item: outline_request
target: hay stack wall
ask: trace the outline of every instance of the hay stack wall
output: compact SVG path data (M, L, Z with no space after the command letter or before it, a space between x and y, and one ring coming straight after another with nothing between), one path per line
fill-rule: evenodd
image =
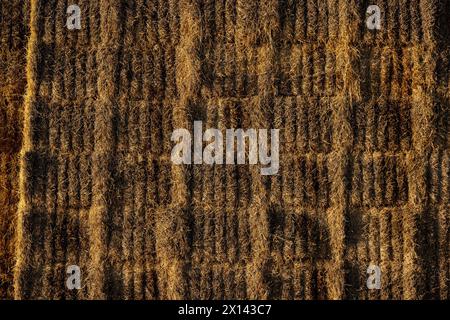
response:
M27 86L24 111L20 174L20 202L16 226L17 238L14 286L15 298L118 299L396 299L449 298L449 161L448 128L449 68L448 5L436 0L398 1L377 0L382 12L382 30L370 32L365 24L368 1L318 0L292 1L204 0L134 1L78 0L82 13L82 30L70 31L65 27L67 2L31 0L26 74ZM172 130L179 128L192 129L193 120L202 120L207 128L281 128L280 169L278 176L261 176L258 166L193 165L177 167L170 160ZM66 287L66 267L78 264L82 273L82 290L69 291ZM382 290L366 290L367 269L372 263L382 269Z

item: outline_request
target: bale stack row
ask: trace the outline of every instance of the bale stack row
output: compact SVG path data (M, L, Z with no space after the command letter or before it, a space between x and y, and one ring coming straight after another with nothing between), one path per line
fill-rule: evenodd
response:
M17 205L19 200L18 179L20 151L22 138L23 108L23 96L26 84L26 48L28 31L29 7L29 0L12 0L0 2L0 298L12 298L13 294L12 290L15 249L15 233L17 221Z

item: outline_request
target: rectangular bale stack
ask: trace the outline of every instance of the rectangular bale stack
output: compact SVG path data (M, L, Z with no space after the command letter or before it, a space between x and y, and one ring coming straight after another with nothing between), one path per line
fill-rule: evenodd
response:
M382 30L370 31L365 24L368 1L347 0L263 1L254 0L78 1L82 16L82 29L70 31L65 27L67 2L31 0L26 74L27 79L20 175L20 201L17 224L17 259L14 283L15 298L86 299L448 299L449 273L448 244L449 203L448 84L448 5L437 0L379 1L382 17ZM280 170L276 176L262 176L258 165L175 165L170 161L172 131L181 127L192 131L195 120L201 120L206 128L280 129ZM82 275L82 290L68 291L66 268L78 264ZM382 290L366 289L368 266L379 265L382 275Z

